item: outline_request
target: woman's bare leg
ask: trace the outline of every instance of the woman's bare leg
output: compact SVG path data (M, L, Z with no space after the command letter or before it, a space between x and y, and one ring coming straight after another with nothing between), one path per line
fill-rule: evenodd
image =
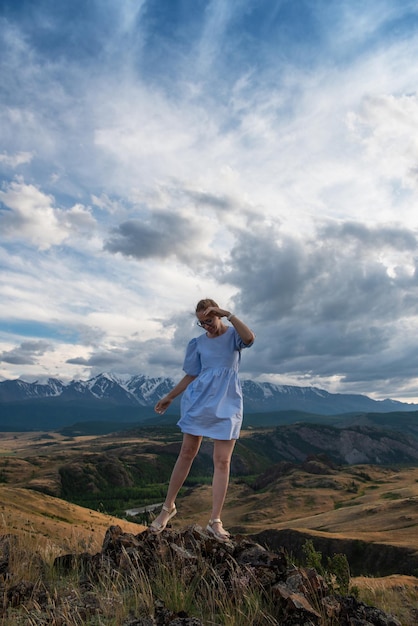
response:
M182 446L178 457L172 472L164 504L170 511L172 510L178 493L189 473L194 459L198 452L202 441L202 437L188 434L184 434L183 439ZM164 524L170 514L163 509L154 522L160 524Z
M220 519L229 483L230 469L230 463L236 440L214 440L214 446L213 459L214 467L214 471L212 487L212 508L211 519ZM222 526L215 523L213 526L214 530L222 535Z

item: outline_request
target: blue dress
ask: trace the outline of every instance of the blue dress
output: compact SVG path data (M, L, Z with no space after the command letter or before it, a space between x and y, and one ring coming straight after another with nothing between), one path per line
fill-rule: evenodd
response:
M186 374L196 376L183 393L181 400L181 416L178 425L183 433L208 437L221 440L238 439L242 422L243 410L243 404L241 384L238 375L242 349L251 345L245 345L234 327L228 327L227 331L220 336L209 338L206 333L190 341L187 347L183 368Z

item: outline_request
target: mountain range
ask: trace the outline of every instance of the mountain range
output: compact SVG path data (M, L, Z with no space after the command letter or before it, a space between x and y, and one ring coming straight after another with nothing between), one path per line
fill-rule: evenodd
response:
M0 430L35 428L44 429L55 428L87 421L124 421L129 423L151 421L153 425L173 423L173 417L179 414L180 398L175 399L165 416L157 416L153 410L154 404L174 386L175 381L165 377L150 377L145 375L125 376L103 373L88 380L76 380L64 382L56 378L50 378L45 382L27 382L21 379L0 381ZM255 414L263 414L265 423L275 423L274 414L282 412L296 412L313 415L326 416L366 413L391 413L418 411L418 405L405 403L389 399L377 401L360 394L335 394L316 387L302 387L242 380L245 413L251 417Z
M121 406L151 407L176 384L171 378L157 377L149 377L145 375L125 376L103 373L88 380L74 380L67 383L55 378L49 378L45 383L35 382L26 382L21 379L0 381L0 403L43 400L50 398L59 398L62 402L75 401L99 401ZM302 387L244 380L242 384L246 412L266 412L286 410L294 410L329 415L361 411L369 411L385 412L418 410L418 404L410 404L388 399L376 401L364 395L331 393L316 387ZM173 404L176 414L179 402Z

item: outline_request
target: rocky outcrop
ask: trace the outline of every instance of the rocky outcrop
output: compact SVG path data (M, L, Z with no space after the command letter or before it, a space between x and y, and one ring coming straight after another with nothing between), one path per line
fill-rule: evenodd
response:
M148 529L136 535L124 533L118 525L107 530L100 553L65 554L56 558L54 564L55 574L52 579L59 584L51 586L51 573L45 563L34 555L30 557L31 565L25 565L28 577L14 581L15 572L12 566L12 555L16 546L16 537L9 535L0 536L0 617L3 623L23 623L16 618L22 614L25 623L53 626L67 626L84 623L116 623L120 626L199 626L228 624L228 619L223 611L225 599L228 611L246 606L249 597L258 600L251 617L240 612L240 621L230 622L258 626L274 624L284 626L402 626L398 620L376 608L365 605L354 597L341 595L314 569L295 566L281 547L271 550L247 536L235 536L226 543L219 542L199 526L191 526L178 531L167 529L159 535L152 534ZM145 601L133 603L128 617L117 617L124 590L131 590L134 586L145 596ZM194 610L171 601L176 594L176 584L183 594L188 588L194 601L198 596L201 602L193 604ZM114 588L121 589L120 597L111 596ZM161 570L168 573L161 587Z
M154 535L147 530L137 535L123 533L119 526L113 526L107 530L101 553L94 555L67 555L56 558L55 565L61 572L73 571L76 563L79 572L93 580L103 578L104 572L117 572L118 576L132 574L132 567L146 573L151 580L163 562L174 563L177 572L187 586L209 574L214 585L218 581L231 596L235 595L237 601L256 588L267 598L272 611L281 626L318 626L325 623L337 623L341 626L401 626L399 621L377 609L362 604L353 597L344 597L335 593L315 570L297 567L291 563L283 550L270 551L248 537L237 536L226 543L219 542L199 526L190 526L180 531L166 530L159 535ZM173 613L156 598L153 614L148 617L133 616L124 626L180 625L189 626L205 625L205 615L191 616L183 611Z

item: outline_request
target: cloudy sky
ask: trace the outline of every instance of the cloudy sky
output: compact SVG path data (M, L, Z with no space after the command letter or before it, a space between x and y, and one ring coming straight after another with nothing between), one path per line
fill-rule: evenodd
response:
M211 297L246 321L258 335L255 346L243 355L241 377L304 386L314 385L331 391L418 402L418 6L413 0L111 0L2 0L0 18L0 266L0 377L32 380L52 376L67 380L90 377L102 372L180 377L185 345L198 332L193 312L199 298Z

